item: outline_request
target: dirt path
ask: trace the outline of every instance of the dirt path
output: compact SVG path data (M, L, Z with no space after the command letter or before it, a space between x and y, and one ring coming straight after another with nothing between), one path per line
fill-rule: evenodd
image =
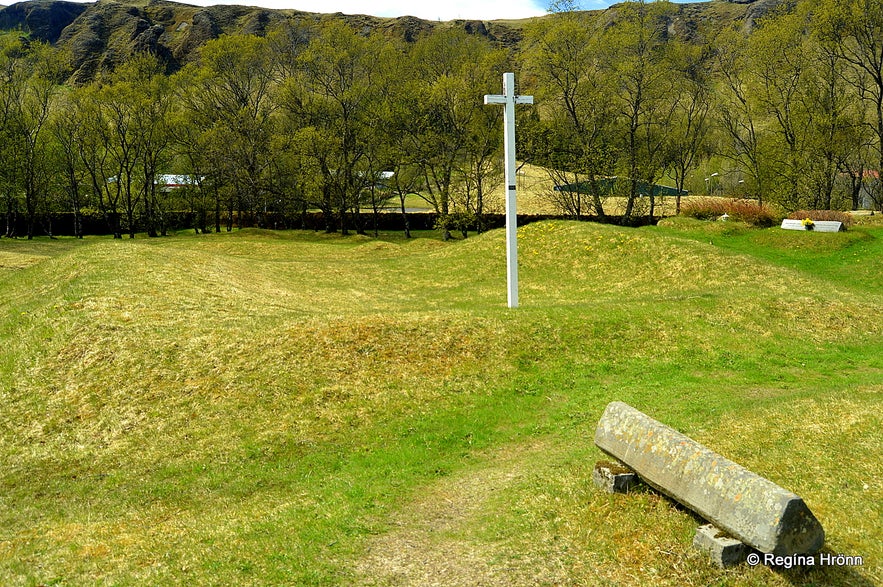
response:
M479 542L474 534L479 518L485 514L494 494L520 478L527 458L544 448L539 446L508 448L489 459L492 465L461 476L443 479L427 489L420 499L402 508L391 520L393 530L375 539L368 547L366 556L356 564L357 585L377 587L399 586L488 587L522 585L551 585L564 583L563 569L550 569L547 562L531 560L507 551L505 543Z

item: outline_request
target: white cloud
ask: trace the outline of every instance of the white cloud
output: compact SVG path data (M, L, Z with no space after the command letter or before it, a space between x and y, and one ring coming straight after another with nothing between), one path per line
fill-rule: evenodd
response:
M217 0L184 0L185 2L204 6L215 4L240 4L260 6L280 9L285 8L322 13L368 14L387 17L410 15L429 20L473 19L478 20L509 19L527 18L542 15L546 13L542 0L445 0L438 1L376 0L370 2L355 0L225 0L221 2Z

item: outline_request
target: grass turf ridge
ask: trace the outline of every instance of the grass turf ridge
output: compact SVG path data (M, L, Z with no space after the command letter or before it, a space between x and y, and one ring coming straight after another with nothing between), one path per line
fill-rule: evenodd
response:
M693 582L741 585L793 580L762 569L719 573L679 547L692 522L687 515L647 499L628 505L616 525L641 536L661 527L659 547L638 548L620 532L608 533L610 513L589 486L592 428L606 401L621 398L707 442L732 435L735 445L721 450L790 488L809 492L834 546L875 558L873 508L880 494L876 461L860 456L879 447L879 420L871 409L879 399L881 365L872 341L879 340L880 322L871 317L880 297L856 282L817 278L814 254L788 250L795 268L778 265L762 230L720 237L710 246L700 224L670 235L663 229L628 230L570 223L545 223L521 229L524 257L525 307L514 314L503 309L502 236L497 231L459 243L386 241L252 232L120 244L98 239L61 248L0 242L5 253L42 256L25 268L10 269L3 285L3 402L9 416L0 428L4 464L0 571L8 583L140 583L345 584L395 579L363 575L376 536L392 536L402 519L426 523L420 504L450 483L467 487L505 467L525 483L500 480L498 499L478 499L452 527L453 535L473 545L488 575L528 584L543 577L600 585L626 571L625 585L651 580L675 585L686 567ZM845 476L850 492L812 486L816 477L799 469L809 460L824 474L856 450L862 461ZM761 424L793 410L804 429L777 425L759 455L735 441L759 436ZM830 417L850 430L806 457L790 442L826 438ZM812 574L804 580L849 584L856 576ZM876 232L855 249L872 265ZM870 524L848 532L845 521L861 511ZM818 330L817 320L837 314L840 327ZM733 265L728 274L706 276L724 261ZM879 577L879 565L860 569L860 577ZM782 462L796 469L776 472Z

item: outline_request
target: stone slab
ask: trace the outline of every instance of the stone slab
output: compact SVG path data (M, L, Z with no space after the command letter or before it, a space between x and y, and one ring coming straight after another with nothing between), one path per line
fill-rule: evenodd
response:
M595 466L593 472L593 481L596 486L609 493L628 493L641 482L636 473L620 464L614 463L607 461L599 461Z
M800 497L789 491L714 452L686 436L621 402L610 402L598 423L594 440L598 447L636 472L644 482L684 505L732 536L761 552L779 555L806 554L817 552L824 545L824 529Z
M738 565L745 562L752 549L742 542L731 537L710 523L698 527L693 542L694 547L708 554L714 564L722 568Z
M838 232L844 230L842 223L838 221L814 221L813 228L809 229L804 225L802 220L784 219L780 228L790 230L798 230L802 231L811 230L815 232Z

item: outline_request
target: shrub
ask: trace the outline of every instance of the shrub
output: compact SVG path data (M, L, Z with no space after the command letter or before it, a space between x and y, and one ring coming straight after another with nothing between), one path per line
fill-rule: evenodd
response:
M442 231L460 231L464 233L470 229L474 228L476 224L477 218L474 213L457 211L444 215L439 215L435 223L435 229Z
M848 227L855 223L851 215L844 212L832 210L799 210L793 212L788 215L788 219L802 220L809 219L813 221L838 221L842 223L844 227Z
M741 221L753 226L762 227L769 227L777 223L777 217L769 207L749 200L737 199L709 198L689 200L681 207L681 213L686 216L704 220L710 220L719 218L725 214L734 221Z
M702 199L692 199L683 203L681 207L681 214L685 216L695 218L701 220L711 220L716 219L725 213L724 200L714 198L704 198Z

